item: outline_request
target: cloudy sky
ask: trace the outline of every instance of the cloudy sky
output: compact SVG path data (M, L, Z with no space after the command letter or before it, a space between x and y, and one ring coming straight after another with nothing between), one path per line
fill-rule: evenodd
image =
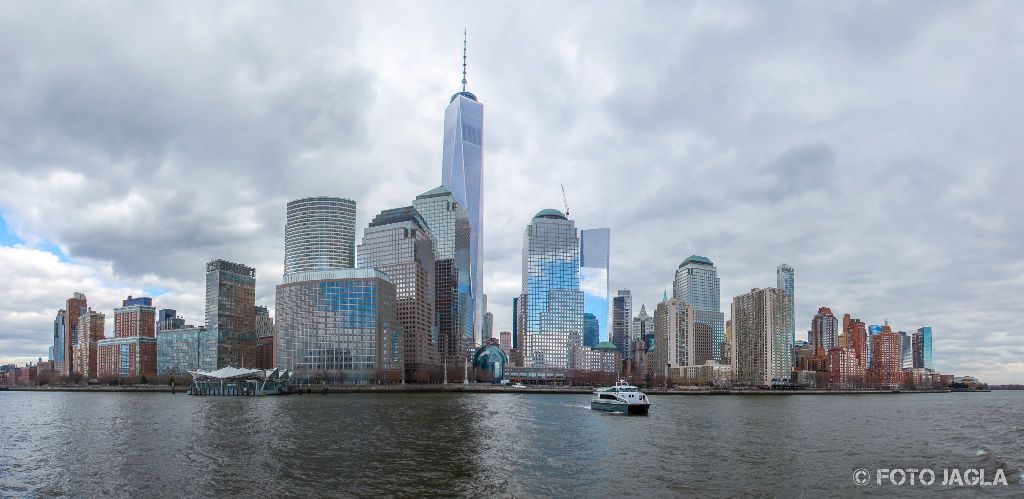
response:
M419 3L346 5L338 2L49 3L5 2L0 8L0 363L45 357L53 316L73 291L85 292L91 306L109 314L125 295L147 293L195 323L202 323L204 262L218 257L257 267L257 302L272 306L282 270L285 202L308 195L337 195L358 200L359 230L381 209L407 205L416 194L439 185L443 110L459 81L462 29L469 30L469 87L485 105L485 285L497 330L511 329L511 298L519 293L521 231L538 209L563 206L559 184L565 184L572 216L580 227L612 228L611 289L628 288L650 310L673 279L674 268L691 253L709 256L720 270L723 311L735 294L775 284L775 267L784 262L796 268L798 340L819 306L904 330L933 325L937 369L999 382L1024 382L1024 250L1024 170L1024 33L1019 2L928 2Z

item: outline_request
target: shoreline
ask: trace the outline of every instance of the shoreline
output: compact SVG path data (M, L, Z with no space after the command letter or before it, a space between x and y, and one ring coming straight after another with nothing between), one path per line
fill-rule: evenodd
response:
M588 387L514 388L489 385L473 385L452 384L448 385L326 385L326 394L393 393L397 394L414 393L479 393L544 394L591 394L594 389ZM946 389L910 390L821 390L817 389L797 390L698 389L669 390L651 389L643 392L649 395L721 395L778 396L795 395L879 395L961 393L965 392ZM29 386L11 387L0 387L0 391L114 393L153 393L184 394L188 387L159 385L144 385L140 386L75 386L33 387ZM324 395L324 388L311 385L309 395ZM304 388L297 388L296 392L290 395L306 395Z

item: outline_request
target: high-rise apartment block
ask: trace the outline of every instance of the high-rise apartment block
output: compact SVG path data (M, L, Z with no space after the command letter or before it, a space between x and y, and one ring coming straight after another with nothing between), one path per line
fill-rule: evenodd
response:
M114 310L114 337L97 341L97 376L102 379L138 377L155 375L157 370L157 342L155 337L156 317L156 310L152 305L152 299L148 297L135 297L129 296L120 307Z
M848 314L844 314L842 328L848 347L853 349L862 370L867 368L867 331L865 323L859 319L853 318Z
M52 344L50 348L49 359L54 361L54 369L56 373L64 374L65 355L66 351L65 343L67 336L67 315L65 310L62 309L58 311L53 323L53 333Z
M816 354L825 355L832 349L837 347L839 327L838 320L828 307L820 307L812 320L811 335L811 342L812 348Z
M88 311L86 295L76 292L66 302L66 319L64 347L65 347L63 374L69 375L73 372L77 372L74 367L74 363L76 359L74 351L79 342L80 317Z
M771 385L775 382L788 382L793 367L792 358L793 341L789 321L788 293L778 288L753 289L748 293L733 298L731 309L733 353L732 368L734 379L737 383L761 386Z
M784 263L777 267L777 288L785 291L789 297L789 320L791 327L790 336L795 341L795 329L796 325L795 318L795 283L794 281L795 273L793 268ZM835 345L835 341L832 341L831 346L824 347L822 351L827 352L831 347ZM815 349L819 346L815 344Z
M677 375L679 367L696 364L695 345L698 341L696 337L696 324L693 306L683 300L672 298L659 303L655 309L654 322L655 339L654 344L654 357L655 373L667 376ZM710 334L706 334L701 340L703 350L709 350L711 341ZM704 333L710 333L710 328L704 328Z
M256 340L255 327L255 269L241 264L218 259L207 264L206 283L206 328L217 337L217 368L230 366L239 367L254 365Z
M523 233L521 293L519 303L521 310L519 319L525 343L523 359L524 367L567 369L571 367L571 351L578 346L582 346L583 334L583 293L580 289L579 272L579 241L575 224L559 211L552 209L546 209L537 213Z
M78 341L75 347L73 366L74 372L81 375L85 380L97 379L97 342L104 338L105 316L101 313L89 309L77 319Z
M886 326L883 331L872 336L871 341L872 345L871 350L872 361L870 370L874 381L885 387L898 387L902 382L902 371L900 365L900 339L898 334L893 332Z
M712 330L712 346L713 356L716 361L722 361L721 346L724 341L724 316L720 308L720 282L717 276L717 270L709 259L702 256L692 255L683 261L676 271L673 286L673 297L693 305L696 322L708 325Z

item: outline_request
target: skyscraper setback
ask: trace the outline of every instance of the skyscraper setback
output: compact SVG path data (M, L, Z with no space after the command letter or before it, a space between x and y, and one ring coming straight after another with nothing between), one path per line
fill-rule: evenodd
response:
M453 94L445 111L442 159L442 184L466 209L471 231L470 254L470 269L474 300L474 330L477 336L476 343L480 343L479 333L484 314L483 305L482 263L483 259L483 168L482 155L483 133L483 107L475 95L466 89L466 46L464 40L462 84L461 91Z

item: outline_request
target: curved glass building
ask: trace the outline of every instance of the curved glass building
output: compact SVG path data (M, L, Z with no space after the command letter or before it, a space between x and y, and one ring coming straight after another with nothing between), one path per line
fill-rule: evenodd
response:
M309 272L286 275L283 283L277 286L276 303L276 321L278 333L275 337L274 353L277 366L293 371L295 378L303 382L323 380L333 383L366 383L378 380L396 381L401 378L401 351L402 329L395 315L396 285L383 272L369 268Z
M319 196L294 200L287 204L287 218L285 230L285 249L284 274L346 268L353 268L355 264L355 230L356 204L353 200L334 197Z
M491 338L484 342L482 346L475 351L472 361L475 381L497 383L503 379L504 375L504 369L508 361L508 355L500 348L498 340Z
M717 270L711 260L703 256L691 255L680 264L676 271L673 287L673 297L693 306L696 322L708 325L712 331L712 340L711 347L714 360L722 362L722 346L724 342L724 315L721 311L720 302L720 281L717 275Z

